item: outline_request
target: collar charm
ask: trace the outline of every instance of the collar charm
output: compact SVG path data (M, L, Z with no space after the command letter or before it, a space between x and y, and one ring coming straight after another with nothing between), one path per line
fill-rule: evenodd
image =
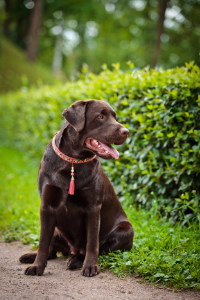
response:
M58 156L64 160L70 163L72 163L71 172L71 179L68 194L73 195L74 195L75 186L74 179L74 168L73 163L79 164L82 163L90 162L91 161L95 158L96 158L96 155L95 155L91 158L87 158L83 160L74 158L72 158L66 155L59 150L55 143L55 139L57 135L60 132L57 132L52 141L52 145L53 149Z

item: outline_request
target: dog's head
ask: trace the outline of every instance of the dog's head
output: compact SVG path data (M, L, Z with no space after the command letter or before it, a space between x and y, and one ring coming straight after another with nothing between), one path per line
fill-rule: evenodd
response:
M126 139L128 135L129 131L122 125L116 121L116 113L112 108L106 101L94 100L90 100L82 101L80 100L71 105L70 107L64 110L63 115L68 122L74 129L79 135L79 141L81 144L82 149L92 152L105 159L113 158L118 159L119 155L117 150L110 145L112 144L119 145L123 143Z

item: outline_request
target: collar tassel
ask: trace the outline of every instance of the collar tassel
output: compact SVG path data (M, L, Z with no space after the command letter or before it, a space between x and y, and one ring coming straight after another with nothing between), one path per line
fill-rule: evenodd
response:
M82 163L86 163L91 161L96 158L96 155L95 155L91 158L86 158L83 160L75 158L70 157L61 152L56 145L55 141L56 137L59 132L54 136L54 137L52 141L52 145L53 149L58 156L65 161L69 162L67 163L72 163L71 172L71 179L69 189L67 194L74 195L75 186L74 181L74 170L73 163L79 164Z
M73 195L74 195L75 184L74 183L74 169L73 164L72 162L71 173L71 179L69 189L68 194Z

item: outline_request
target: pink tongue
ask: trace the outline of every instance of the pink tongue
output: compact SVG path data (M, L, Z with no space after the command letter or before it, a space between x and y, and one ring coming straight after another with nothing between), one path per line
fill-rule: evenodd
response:
M107 150L114 159L118 159L119 158L119 154L117 150L110 145L110 146L107 145L99 141L97 142L106 150Z

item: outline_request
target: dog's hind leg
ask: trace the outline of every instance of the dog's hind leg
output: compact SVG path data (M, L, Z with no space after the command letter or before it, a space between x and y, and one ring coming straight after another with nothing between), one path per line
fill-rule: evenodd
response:
M84 259L85 259L85 255L79 254L75 255L73 255L69 258L67 262L67 267L68 265L69 270L73 270L77 269L82 268Z
M57 227L54 232L53 239L52 237L51 243L49 249L49 255L48 260L51 259L58 257L56 256L57 252L61 252L63 256L69 256L70 254L70 248L67 242L57 229Z
M67 242L66 241L60 233L55 228L54 234L52 238L51 243L49 249L49 255L47 259L48 260L54 259L57 258L57 252L61 252L62 254L62 255L66 256L70 255L70 249ZM19 261L22 263L34 263L35 259L37 255L37 252L33 252L31 253L27 253L23 255L19 258Z
M100 244L99 255L109 254L107 253L118 250L127 251L131 250L133 242L133 238L134 234L132 226L130 222L123 221L125 222L120 222L112 232L102 241L100 241Z
M22 263L28 263L30 264L34 262L37 255L37 251L36 253L27 253L23 255L19 258L19 261Z

